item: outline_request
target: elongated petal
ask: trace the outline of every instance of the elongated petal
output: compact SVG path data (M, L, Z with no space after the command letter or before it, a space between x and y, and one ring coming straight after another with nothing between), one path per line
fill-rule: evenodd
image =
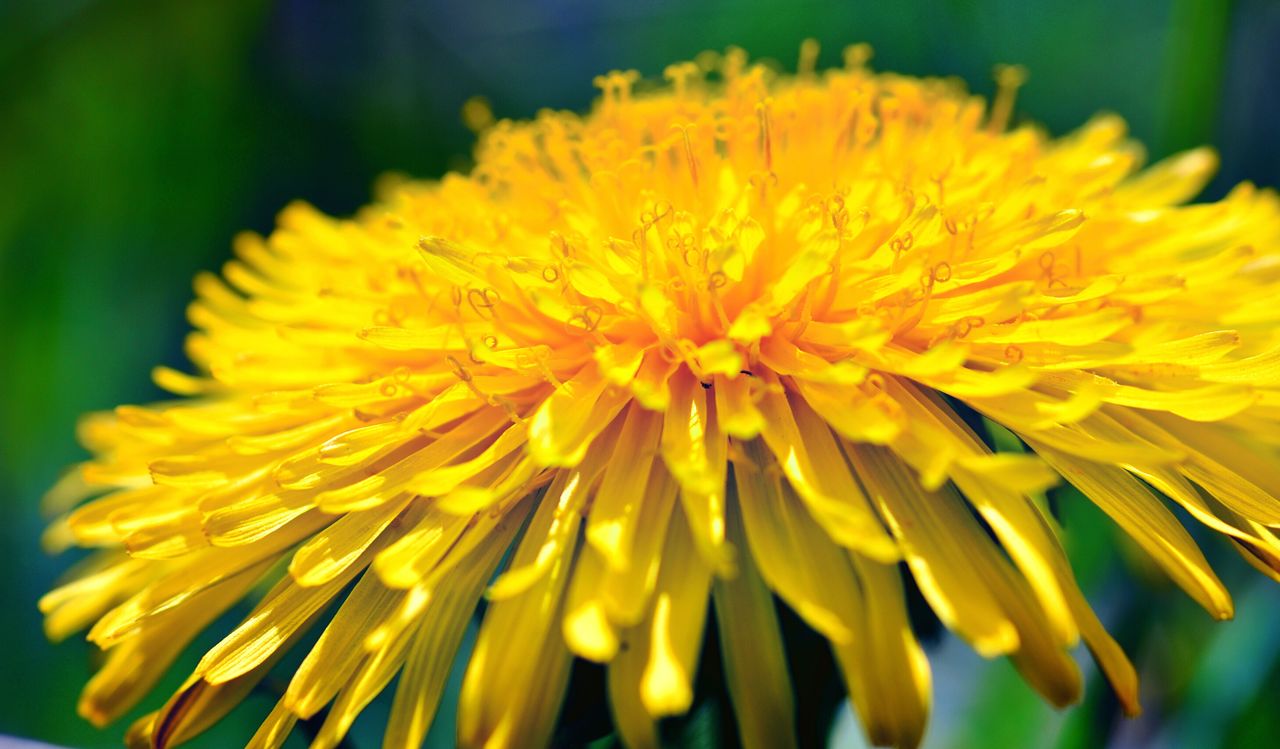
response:
M748 749L785 749L796 746L795 720L791 681L773 599L749 554L742 556L735 579L716 579L712 588L726 680L744 746ZM742 526L741 512L734 501L730 508L728 521L729 541L746 549L745 531Z
M661 442L662 455L670 473L680 483L682 504L694 530L695 538L704 556L723 571L732 564L730 553L724 546L725 489L727 437L721 431L715 412L715 402L691 375L686 374L671 384L671 402L665 413Z
M971 562L975 557L992 555L991 543L958 503L958 498L949 492L926 492L906 468L882 447L846 445L848 454L901 544L906 560L922 591L942 621L970 641L979 652L988 656L1015 651L1019 646L1018 632L983 577Z
M767 425L762 433L763 439L790 482L831 536L844 545L878 559L891 562L897 559L899 552L852 476L830 431L803 401L789 399L780 393L766 396L763 405Z
M1230 595L1212 570L1194 542L1172 514L1137 480L1121 469L1108 466L1091 465L1038 445L1033 440L1032 446L1069 481L1120 525L1167 573L1211 614L1220 619L1231 618L1233 611Z
M577 544L577 531L582 517L576 510L566 513L565 508L573 505L574 478L554 483L539 507L511 561L512 569L545 568L518 596L493 602L487 612L463 683L458 720L458 742L465 747L500 747L545 744L549 739L568 678L571 656L565 645L559 625L563 610L563 598ZM563 541L547 544L565 528Z

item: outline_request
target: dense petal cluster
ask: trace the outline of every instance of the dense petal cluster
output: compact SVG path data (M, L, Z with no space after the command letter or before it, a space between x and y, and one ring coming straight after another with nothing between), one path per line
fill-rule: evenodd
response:
M1219 203L1187 205L1216 166L1211 152L1193 151L1148 168L1117 117L1100 117L1061 140L1029 125L1007 128L1018 70L1004 70L991 109L955 82L871 72L863 46L849 49L845 68L817 73L807 45L799 74L783 77L733 51L670 67L661 86L618 72L596 79L603 95L588 116L546 111L529 122L498 122L481 134L474 170L432 182L386 182L376 203L351 220L333 220L302 204L288 207L271 237L241 236L222 274L199 277L188 350L197 375L157 370L157 382L181 398L86 418L81 437L95 455L53 491L50 542L101 549L42 602L54 638L85 628L107 654L79 709L100 724L128 711L197 635L243 598L257 605L208 652L176 695L129 730L132 743L168 747L192 737L233 707L311 627L321 631L251 745L278 746L296 722L329 708L314 744L336 745L359 712L398 674L385 746L417 747L431 723L465 630L483 596L489 599L462 689L457 738L462 746L535 746L549 742L574 656L607 664L610 704L619 734L634 748L657 744L656 720L688 710L708 611L714 606L732 702L747 746L794 745L793 702L774 596L830 641L857 712L875 744L915 746L928 716L931 672L906 615L903 576L908 574L942 623L985 656L1009 655L1030 684L1057 706L1078 700L1082 679L1070 651L1083 639L1131 713L1138 711L1136 673L1080 594L1042 493L1062 478L1079 488L1214 617L1231 617L1232 601L1168 503L1229 538L1262 572L1280 570L1280 473L1275 470L1280 434L1280 204L1274 194L1243 185Z

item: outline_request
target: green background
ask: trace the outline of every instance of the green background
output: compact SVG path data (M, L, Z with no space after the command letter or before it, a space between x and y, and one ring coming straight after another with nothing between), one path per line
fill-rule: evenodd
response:
M654 77L666 63L733 43L792 67L801 38L819 38L823 65L837 63L842 45L863 40L874 44L878 69L959 76L988 93L994 63L1021 62L1032 72L1018 110L1062 134L1100 109L1121 113L1155 157L1205 142L1220 147L1224 168L1209 197L1244 179L1275 186L1280 176L1276 75L1280 73L1280 5L1274 2L974 0L970 2L565 2L246 2L239 0L5 0L0 3L0 571L0 732L67 746L116 746L124 724L98 732L73 715L76 691L91 672L93 652L78 640L52 647L42 636L35 602L71 560L42 553L37 499L65 464L83 457L72 436L80 412L156 398L147 373L158 362L180 367L191 276L220 266L238 229L270 230L275 212L296 197L345 215L365 201L376 176L390 169L428 178L466 165L470 138L458 114L468 96L486 95L499 116L527 117L543 106L582 109L592 98L591 76L613 68L633 68ZM926 741L929 747L1263 746L1280 734L1280 589L1254 573L1220 539L1200 537L1237 600L1237 621L1217 625L1145 564L1086 501L1065 491L1056 497L1076 565L1088 592L1143 674L1145 717L1125 722L1092 668L1085 705L1063 714L1041 705L1005 662L985 663L945 634L928 637L935 666L935 715ZM826 654L802 633L792 655L809 740L823 741L835 691ZM704 745L733 740L713 675L703 678L704 707L669 731L677 744ZM587 688L599 674L582 672L566 715L567 737L598 737L601 706ZM197 744L232 747L247 737L273 700L261 693ZM385 706L356 727L353 746L375 747ZM860 745L847 711L835 711L834 743ZM447 718L430 741L449 745Z

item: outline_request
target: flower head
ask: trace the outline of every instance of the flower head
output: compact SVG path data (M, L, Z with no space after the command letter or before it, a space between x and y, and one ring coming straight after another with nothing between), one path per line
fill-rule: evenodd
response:
M547 744L575 656L606 664L613 721L629 746L654 746L656 720L688 710L708 611L714 606L733 707L748 746L793 745L793 704L773 595L831 643L858 715L875 744L915 746L927 720L931 672L906 614L902 574L909 575L941 622L985 656L1009 655L1031 686L1057 706L1079 699L1082 679L1070 651L1083 639L1130 713L1138 710L1136 673L1082 597L1041 494L1063 478L1092 500L1214 617L1231 617L1231 599L1168 504L1226 536L1267 575L1280 568L1280 474L1273 469L1280 437L1279 206L1275 195L1242 185L1218 204L1186 205L1216 165L1209 151L1192 151L1146 169L1117 117L1099 117L1063 140L1008 122L1019 71L1007 68L991 109L952 81L871 73L865 47L850 48L845 68L780 77L735 51L669 67L662 86L619 72L596 79L603 95L588 116L546 111L530 122L497 122L481 134L473 172L427 183L387 181L377 202L351 220L333 220L302 204L288 207L271 237L241 236L222 274L198 277L188 350L198 374L155 373L177 400L87 418L81 436L96 456L53 491L51 503L65 510L49 539L102 549L42 603L55 638L82 628L108 653L79 705L84 716L105 724L133 706L194 637L240 599L256 599L254 610L207 652L180 691L129 731L132 742L172 747L226 713L309 628L321 630L252 745L278 746L296 721L330 707L315 743L334 746L360 711L399 673L385 745L418 746L431 722L464 631L483 596L489 601L462 688L458 740L467 747Z

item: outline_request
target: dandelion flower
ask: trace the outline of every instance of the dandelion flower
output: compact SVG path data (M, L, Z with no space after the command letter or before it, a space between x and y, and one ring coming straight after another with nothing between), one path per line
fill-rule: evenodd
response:
M1243 184L1218 203L1186 205L1216 168L1212 153L1196 149L1147 168L1119 118L1099 117L1061 140L1009 121L1020 70L1003 69L991 108L954 82L871 72L865 46L849 48L844 68L815 72L809 43L796 76L777 75L735 51L669 67L661 84L619 71L596 79L603 94L587 116L545 111L531 121L490 123L481 134L472 171L431 182L385 181L378 200L349 221L290 205L271 237L240 236L222 274L198 277L187 349L196 374L157 369L155 379L175 400L87 417L80 436L95 455L54 489L49 543L98 549L42 603L53 638L85 628L106 658L84 691L79 712L102 725L130 710L198 634L244 598L257 602L241 623L224 627L177 694L128 730L131 744L167 747L191 738L230 710L309 629L319 633L250 745L279 746L296 722L327 711L314 745L335 746L364 707L398 675L384 745L417 747L431 723L466 627L483 600L485 611L461 690L457 741L468 748L548 744L575 657L605 664L612 721L630 747L655 746L658 720L690 709L704 630L714 609L731 702L746 746L794 745L794 704L776 606L785 605L829 641L864 729L874 744L915 747L930 710L930 669L904 608L907 575L943 624L985 657L1008 656L1035 690L1056 706L1079 700L1083 680L1071 652L1083 640L1130 714L1139 710L1135 671L1078 589L1042 492L1063 480L1078 488L1214 618L1230 618L1233 602L1170 505L1223 535L1266 575L1280 570L1280 326L1280 206L1275 195Z

